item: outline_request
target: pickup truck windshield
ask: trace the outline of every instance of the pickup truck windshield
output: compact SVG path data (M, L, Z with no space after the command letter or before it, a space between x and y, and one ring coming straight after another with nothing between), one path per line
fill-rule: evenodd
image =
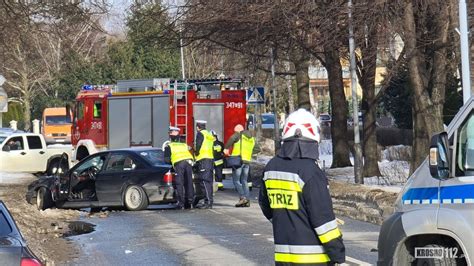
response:
M0 136L0 144L4 142L3 141L8 137L6 136Z
M46 116L46 124L51 125L60 125L69 124L71 123L71 119L69 116L63 115L64 116L60 115L56 116Z

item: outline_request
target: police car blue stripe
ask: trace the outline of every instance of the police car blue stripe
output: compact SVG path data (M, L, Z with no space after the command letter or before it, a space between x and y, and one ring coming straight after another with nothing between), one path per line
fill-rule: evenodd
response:
M429 204L441 203L448 204L456 204L473 203L474 195L474 184L465 184L467 185L444 186L440 187L439 194L439 202L438 199L438 187L411 188L403 195L402 200L402 204L427 204L429 200Z

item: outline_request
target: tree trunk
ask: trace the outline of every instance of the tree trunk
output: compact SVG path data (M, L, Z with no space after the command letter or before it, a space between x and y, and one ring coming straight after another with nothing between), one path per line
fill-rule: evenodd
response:
M424 115L423 113L419 111L417 100L413 96L413 134L412 155L410 167L410 174L414 172L423 161L425 160L427 152L427 147L429 147L429 135L427 131L425 126Z
M288 95L289 113L292 113L295 109L294 97L292 85L293 81L293 77L291 75L287 75L286 78L287 91ZM287 72L290 72L291 70L291 66L289 62L285 62L285 67Z
M414 138L411 170L416 169L426 157L429 147L429 139L432 134L443 130L442 112L444 103L446 80L446 55L447 51L446 47L449 28L449 5L440 2L432 3L430 7L435 15L430 25L425 25L423 21L416 21L413 9L413 4L411 0L406 0L404 11L404 40L408 59L409 79L413 92L414 106L415 110L414 121ZM419 35L425 30L432 35L431 37L433 41L429 48L425 45L417 45L420 38L420 43L424 41ZM423 73L430 73L428 81L422 80ZM432 58L430 70L425 58ZM420 47L426 47L422 51Z
M368 32L363 45L361 45L362 56L362 67L360 70L361 76L360 83L363 91L362 106L362 110L364 111L363 122L363 154L364 158L363 173L363 177L381 176L378 164L379 155L377 147L376 122L376 112L377 106L375 90L376 61L377 59L377 47L378 43L377 38L377 30L376 25L366 25L370 30Z
M349 155L349 145L347 139L347 120L348 108L344 92L342 72L342 65L341 67L339 52L331 47L327 46L324 47L325 57L325 64L328 74L329 88L331 103L332 106L337 108L332 108L332 116L331 133L332 137L333 159L331 167L332 168L351 166Z
M311 108L309 96L309 77L308 73L309 65L309 56L303 51L299 50L297 51L293 51L292 56L292 60L295 66L296 75L297 93L298 98L297 103L298 108L303 108L309 111Z
M24 129L27 133L28 132L30 131L31 119L31 103L29 95L25 95L23 101L23 108L24 106L23 115Z

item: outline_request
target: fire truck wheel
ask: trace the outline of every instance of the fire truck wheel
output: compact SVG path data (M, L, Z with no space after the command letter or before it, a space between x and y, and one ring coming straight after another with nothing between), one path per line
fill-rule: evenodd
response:
M147 196L142 187L136 185L132 185L127 188L125 192L124 199L125 206L128 210L132 211L136 211L141 210L147 208L148 204L148 200Z
M52 207L53 203L52 198L52 196L49 190L50 189L44 188L46 187L42 187L37 190L36 201L36 203L38 210L44 210L48 208Z

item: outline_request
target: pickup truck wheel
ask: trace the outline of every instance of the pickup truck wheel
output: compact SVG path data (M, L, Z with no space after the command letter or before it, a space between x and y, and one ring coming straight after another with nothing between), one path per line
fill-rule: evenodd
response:
M47 175L49 176L54 175L57 171L57 170L60 166L60 160L58 159L53 159L49 164L47 170Z
M38 210L44 210L53 206L52 196L49 190L50 189L44 188L46 187L42 187L37 190L36 201L36 203Z
M136 211L144 209L148 207L148 200L147 196L142 187L134 185L132 185L127 188L125 192L124 199L125 206L128 210L132 211Z

